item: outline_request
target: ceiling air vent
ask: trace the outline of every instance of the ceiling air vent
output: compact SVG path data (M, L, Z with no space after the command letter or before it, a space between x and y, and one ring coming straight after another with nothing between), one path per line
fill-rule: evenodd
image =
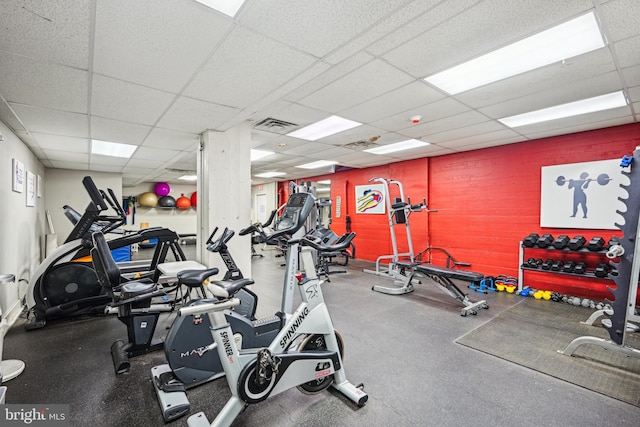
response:
M172 168L168 168L166 169L169 173L170 172L181 174L194 174L197 172L194 170L178 169Z
M255 129L261 130L273 133L284 134L291 132L293 129L298 127L298 125L290 122L269 117L254 124L253 127Z
M375 136L367 140L361 140L349 143L345 145L341 145L341 147L349 148L359 150L361 150L379 146L380 145L375 142L379 139L379 136Z

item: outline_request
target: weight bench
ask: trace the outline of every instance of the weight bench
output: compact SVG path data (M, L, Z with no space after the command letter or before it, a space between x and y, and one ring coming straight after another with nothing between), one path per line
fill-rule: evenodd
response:
M424 278L464 305L461 311L461 315L476 314L479 309L488 309L489 307L485 300L473 302L456 285L452 280L458 280L471 283L481 281L484 277L483 273L472 272L437 266L430 264L423 264L412 262L395 262L396 266L402 274L402 279L395 281L401 285L399 286L390 287L378 285L373 285L372 290L383 293L394 295L399 295L409 293L414 290L413 283L422 283L418 278Z

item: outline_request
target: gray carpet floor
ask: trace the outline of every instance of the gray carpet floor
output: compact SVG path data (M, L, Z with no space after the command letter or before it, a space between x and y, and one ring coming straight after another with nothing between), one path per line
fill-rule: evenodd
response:
M234 421L236 426L579 426L639 426L640 408L582 387L456 343L457 339L483 326L521 301L521 297L503 292L481 295L470 290L470 299L486 299L490 307L474 316L460 317L460 304L433 286L418 285L413 293L399 297L371 292L371 285L389 283L388 279L362 273L363 268L372 269L374 264L356 261L349 263L348 273L333 275L323 290L335 326L345 340L345 367L348 378L355 384L363 383L370 399L365 407L357 408L334 390L310 396L292 389L262 403L250 406ZM133 358L129 374L115 376L109 349L114 340L125 336L125 327L113 316L52 322L40 331L25 332L20 321L5 336L4 358L25 360L26 369L20 376L8 382L7 403L58 403L70 405L70 426L163 426L163 422L150 377L150 368L165 361L162 351ZM253 291L260 296L258 316L269 316L279 309L283 274L282 259L257 249L266 256L252 260ZM230 395L226 381L221 379L190 390L191 414L203 410L211 421ZM537 328L531 319L522 318L516 329ZM168 424L172 426L187 426L185 417ZM164 321L167 326L171 320L168 316ZM584 309L585 319L591 311Z

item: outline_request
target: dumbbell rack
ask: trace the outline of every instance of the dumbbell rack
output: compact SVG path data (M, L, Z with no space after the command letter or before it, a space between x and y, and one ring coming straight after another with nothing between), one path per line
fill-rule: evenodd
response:
M592 273L586 272L583 274L568 272L551 270L547 270L540 268L532 268L523 266L525 257L525 250L553 251L560 253L579 253L600 254L605 258L607 250L595 251L591 251L584 247L578 250L573 250L566 248L562 249L558 249L552 246L544 248L536 247L538 246L530 247L525 246L523 241L520 242L519 259L518 290L521 291L523 287L524 271L535 271L545 273L564 275L587 278L602 280L613 280L613 276L609 275L605 277L599 277Z

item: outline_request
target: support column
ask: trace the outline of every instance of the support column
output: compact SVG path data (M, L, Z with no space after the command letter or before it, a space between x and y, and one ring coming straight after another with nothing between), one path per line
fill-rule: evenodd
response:
M235 231L235 235L228 243L230 253L245 277L251 277L251 236L238 236L239 231L251 224L251 187L250 160L251 138L249 125L244 123L224 132L208 130L202 134L197 166L198 178L197 190L198 198L197 214L198 240L197 259L206 266L221 268L221 273L216 278L221 279L226 269L219 255L207 252L205 242L215 227L219 228L218 235L227 227Z

